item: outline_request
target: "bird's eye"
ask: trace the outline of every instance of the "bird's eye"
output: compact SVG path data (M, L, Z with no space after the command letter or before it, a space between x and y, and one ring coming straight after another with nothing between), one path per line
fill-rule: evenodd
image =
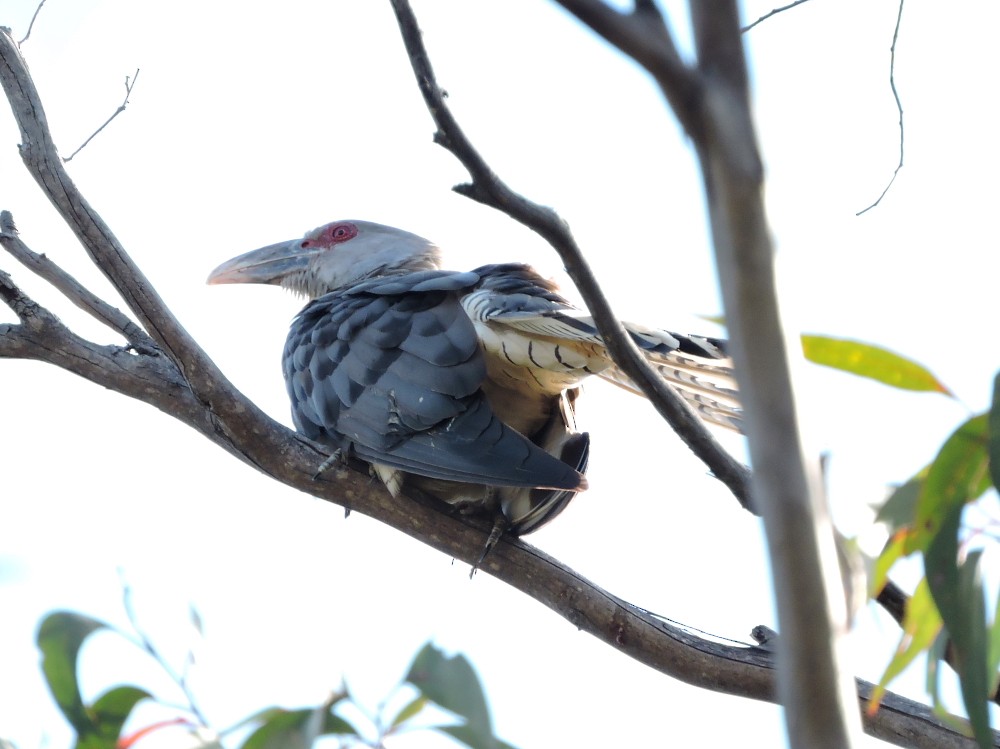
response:
M357 235L357 227L351 223L341 223L331 227L328 235L331 241L335 243L347 241Z

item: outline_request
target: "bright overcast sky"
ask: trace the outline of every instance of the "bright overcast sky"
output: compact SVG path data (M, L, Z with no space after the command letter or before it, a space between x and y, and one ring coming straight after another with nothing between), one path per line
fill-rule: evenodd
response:
M44 612L63 607L122 623L118 567L136 589L138 611L151 635L179 661L188 645L187 605L198 607L206 629L192 683L206 712L220 729L267 705L314 706L345 677L371 707L390 690L425 640L468 655L485 681L499 735L519 747L705 745L739 731L746 746L774 747L783 731L777 708L694 690L627 659L484 573L469 582L468 569L378 523L282 487L243 465L170 418L46 365L1 361L1 511L0 735L23 748L66 745L70 735L40 679L33 633ZM23 48L44 100L57 144L68 155L120 104L125 76L142 69L128 108L69 165L70 173L182 321L236 384L270 414L289 424L278 361L288 323L302 302L272 287L205 287L206 273L224 259L342 217L377 220L429 236L447 247L453 269L509 260L528 260L550 275L560 272L558 258L536 237L504 217L449 191L465 175L452 157L436 146L387 2L49 0ZM814 2L772 18L748 34L772 225L783 264L784 300L794 329L869 340L928 364L962 399L906 394L810 366L802 369L802 408L815 449L831 452L831 498L848 534L857 532L866 506L927 462L949 431L973 410L985 409L1000 353L996 329L996 176L1000 170L993 74L998 68L997 3L907 4L898 45L896 78L906 115L906 165L879 208L854 216L879 195L897 163L899 135L888 70L896 1ZM432 59L456 115L489 162L514 188L555 207L569 221L621 317L687 332L719 332L696 316L720 313L700 186L691 150L647 77L550 3L439 1L414 3ZM640 399L599 384L589 388L583 423L594 433L589 491L530 541L630 602L703 630L745 642L754 624L775 625L760 530ZM0 208L12 210L24 240L102 294L110 291L18 162L14 121L0 115ZM84 654L84 684L91 696L122 679L178 699L143 657L105 638ZM877 680L898 637L886 617L862 614L857 675ZM113 338L2 254L0 268L77 330L104 344ZM0 23L24 35L36 0L7 0ZM440 746L438 737L406 739L393 747ZM746 3L747 20L772 9L769 1ZM671 17L684 44L685 15ZM905 690L920 698L920 675Z

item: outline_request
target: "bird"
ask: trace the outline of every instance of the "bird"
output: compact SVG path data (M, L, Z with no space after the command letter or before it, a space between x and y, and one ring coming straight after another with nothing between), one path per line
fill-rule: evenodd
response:
M435 243L402 229L363 220L338 220L309 231L301 238L272 244L225 261L209 274L208 284L253 283L279 285L310 300L292 322L283 350L282 365L296 430L332 451L319 473L335 460L364 460L393 496L420 491L468 513L486 513L494 522L482 559L503 533L519 536L533 532L556 517L586 485L591 437L576 426L575 406L583 380L594 375L640 395L641 391L612 360L592 318L565 299L556 284L525 263L488 264L467 272L442 269L442 252ZM677 334L625 322L625 328L644 355L705 422L740 432L741 418L737 388L723 339Z

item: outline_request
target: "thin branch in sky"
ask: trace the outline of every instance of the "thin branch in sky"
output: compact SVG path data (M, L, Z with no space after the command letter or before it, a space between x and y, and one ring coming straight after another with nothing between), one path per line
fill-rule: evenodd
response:
M40 1L33 15L26 33L25 36L17 43L20 45L26 42L30 36L35 22L38 16L40 11L47 0L40 0Z
M775 8L760 17L755 21L741 28L741 33L745 33L769 18L777 14L809 1L807 0L793 0L795 1L783 6Z
M898 111L899 135L899 157L897 165L890 180L880 195L872 204L855 214L859 216L878 205L889 190L902 167L904 162L904 127L903 110L895 82L895 63L896 47L903 9L905 0L899 0L898 12L890 52L890 72L889 81Z
M69 156L63 159L66 164L70 161L84 148L89 144L94 137L110 124L110 122L125 110L129 102L129 98L137 80L140 71L138 67L133 77L126 76L125 82L126 94L122 103L114 113Z

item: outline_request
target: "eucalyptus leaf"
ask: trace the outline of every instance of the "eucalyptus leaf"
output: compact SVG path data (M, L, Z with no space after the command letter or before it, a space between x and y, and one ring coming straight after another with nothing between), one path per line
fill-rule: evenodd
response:
M923 366L907 358L881 347L871 344L825 336L804 334L801 338L805 357L812 362L871 379L893 387L910 390L936 392L953 397L951 391Z
M918 499L913 532L907 544L907 553L918 550L925 550L937 535L947 518L955 508L961 509L965 504L978 498L990 487L989 462L986 449L987 437L987 414L980 414L969 419L954 431L946 441L929 467Z
M405 679L420 690L422 694L438 705L464 718L469 729L483 736L493 736L491 720L481 684L469 661L463 655L446 656L429 642L417 654Z
M103 622L74 612L58 611L50 614L42 621L36 638L37 644L42 653L42 670L55 702L81 740L97 731L93 719L83 702L77 676L77 664L79 652L85 640L95 632L109 627Z

